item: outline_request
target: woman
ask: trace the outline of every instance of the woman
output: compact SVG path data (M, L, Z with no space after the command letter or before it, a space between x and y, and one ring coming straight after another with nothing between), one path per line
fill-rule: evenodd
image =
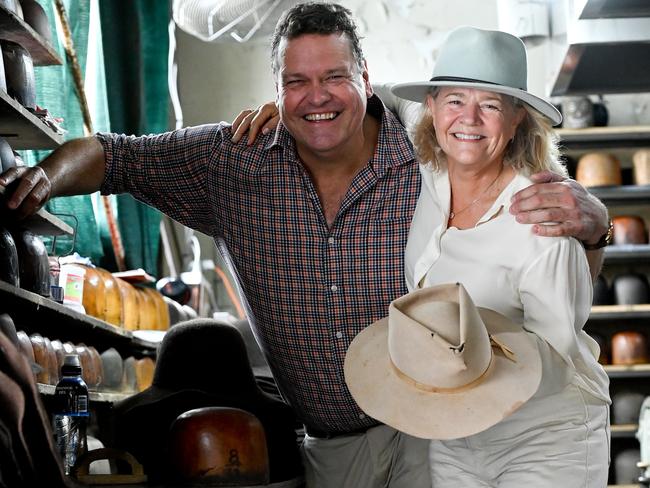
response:
M552 238L534 236L529 226L518 224L509 212L511 195L531 184L527 176L543 169L565 174L564 168L557 162L558 150L550 125L562 119L553 106L526 91L526 52L520 39L502 32L463 27L452 31L440 50L431 81L393 85L391 92L402 99L424 103L423 112L413 131L415 145L420 157L423 183L406 250L405 263L409 290L452 282L462 282L476 305L498 311L537 336L543 367L542 381L536 394L517 411L489 429L466 438L443 441L432 439L430 449L431 469L434 487L606 486L609 460L608 377L597 361L598 345L582 330L590 311L592 292L590 275L583 247L576 239L564 237ZM413 116L413 107L379 90L380 97L404 117Z

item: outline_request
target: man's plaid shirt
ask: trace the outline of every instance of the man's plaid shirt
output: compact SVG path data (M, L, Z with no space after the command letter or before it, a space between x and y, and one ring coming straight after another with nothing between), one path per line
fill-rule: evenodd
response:
M347 432L375 425L376 421L365 416L350 395L344 381L343 365L347 347L360 330L387 315L389 303L406 292L403 254L420 187L420 177L411 144L399 123L375 96L369 101L368 110L382 121L378 144L372 160L355 176L331 229L327 226L317 192L297 154L294 141L281 124L276 132L259 138L255 145L232 144L229 124L204 125L151 136L97 135L105 150L107 164L102 194L127 192L187 226L203 232L226 244L236 267L252 314L256 333L266 353L282 394L307 426L326 432Z

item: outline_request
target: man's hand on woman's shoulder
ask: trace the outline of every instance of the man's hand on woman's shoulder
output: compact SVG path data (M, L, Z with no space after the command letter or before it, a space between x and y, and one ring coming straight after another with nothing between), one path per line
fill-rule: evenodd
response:
M513 197L510 211L519 223L533 224L533 233L542 236L571 236L589 244L596 243L608 230L608 215L607 210L603 203L591 194L581 185L574 180L546 171L530 176L534 184L516 193ZM558 225L542 225L551 222Z

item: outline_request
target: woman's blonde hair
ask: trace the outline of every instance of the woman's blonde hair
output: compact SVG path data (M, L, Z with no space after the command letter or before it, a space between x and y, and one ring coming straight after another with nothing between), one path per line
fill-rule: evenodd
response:
M527 104L511 96L503 95L505 101L509 101L515 107L522 107L526 113L513 138L506 148L504 156L504 164L512 166L525 177L546 169L563 176L567 176L566 169L559 159L560 153L558 145L559 140L547 118ZM446 157L438 142L433 125L433 118L426 104L422 103L422 114L414 129L414 143L420 162L424 164L430 163L435 170L446 166ZM430 95L435 99L440 89L436 88Z

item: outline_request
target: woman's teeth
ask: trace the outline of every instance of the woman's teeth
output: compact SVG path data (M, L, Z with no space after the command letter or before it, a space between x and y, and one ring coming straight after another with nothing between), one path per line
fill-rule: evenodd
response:
M464 140L478 140L482 138L482 136L478 135L467 134L459 133L455 133L454 136L459 139Z

